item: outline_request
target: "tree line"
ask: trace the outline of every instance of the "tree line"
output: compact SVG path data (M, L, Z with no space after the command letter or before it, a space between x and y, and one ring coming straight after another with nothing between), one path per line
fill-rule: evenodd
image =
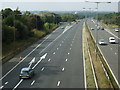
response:
M98 20L101 21L102 21L106 24L114 24L120 26L120 11L119 13L115 13L103 14L99 14L98 16Z
M7 43L8 44L14 42L14 41L25 40L31 37L41 37L43 35L50 33L54 28L54 27L58 26L60 22L65 22L69 21L70 22L75 20L76 19L80 19L81 17L80 15L70 14L57 14L50 12L41 12L37 14L34 14L28 11L27 11L23 13L17 8L16 10L13 10L9 8L5 8L7 9L1 10L2 14L2 35L3 43Z

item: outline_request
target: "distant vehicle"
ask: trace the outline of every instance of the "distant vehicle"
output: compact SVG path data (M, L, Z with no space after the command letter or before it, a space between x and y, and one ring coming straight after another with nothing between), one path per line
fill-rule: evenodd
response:
M97 26L97 30L100 30L100 26Z
M26 68L22 68L20 73L19 76L20 79L31 78L34 74L34 73L33 69L32 69L28 67L24 67Z
M95 26L97 27L97 23Z
M61 28L62 29L64 29L63 25Z
M103 40L105 39L100 39L102 40L99 40L98 44L101 45L107 45L107 43Z
M91 30L94 30L94 28L91 28Z
M109 43L116 43L115 38L113 37L109 37Z
M104 30L104 27L101 27L101 30Z
M115 30L114 28L115 32L119 32L119 31L116 27Z

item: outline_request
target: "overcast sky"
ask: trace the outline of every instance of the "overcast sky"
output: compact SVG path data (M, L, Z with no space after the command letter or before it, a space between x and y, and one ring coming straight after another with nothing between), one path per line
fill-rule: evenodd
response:
M83 8L92 8L94 11L96 7L96 4L94 3L89 3L83 2L86 0L9 0L11 1L7 0L2 1L4 0L1 1L1 0L0 1L0 10L6 8L17 9L15 8L19 7L19 10L26 11L26 10L28 11L32 11L37 10L42 11L46 10L49 11L83 11ZM109 2L109 1L113 3L107 4L103 3L99 4L99 11L113 11L117 12L118 10L118 1L120 0L87 0L90 1L94 1L92 2L96 1L105 2Z

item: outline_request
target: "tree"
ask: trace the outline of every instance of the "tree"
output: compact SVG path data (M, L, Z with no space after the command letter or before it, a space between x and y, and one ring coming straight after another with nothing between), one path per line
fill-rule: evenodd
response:
M11 15L7 16L7 17L3 19L3 23L6 25L10 26L14 26L14 19L12 15Z
M9 8L6 8L4 11L2 8L2 11L3 19L10 15L12 15L13 11Z
M2 30L2 36L3 42L7 43L7 44L11 43L14 39L14 33L16 29L13 27L5 25L3 25Z

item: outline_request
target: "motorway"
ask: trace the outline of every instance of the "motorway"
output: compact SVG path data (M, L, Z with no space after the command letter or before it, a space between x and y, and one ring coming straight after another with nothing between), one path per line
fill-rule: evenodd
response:
M41 40L32 45L18 55L17 55L8 62L4 64L2 68L3 72L3 75L1 79L0 80L2 80L2 85L0 88L12 88L13 90L17 88L84 88L84 71L83 60L82 53L83 55L82 48L82 34L83 20L81 20L78 24L74 24L71 26L67 26L67 24L65 24L61 25L65 27L65 29L58 28L52 33L47 36ZM22 80L24 79L19 79L19 75L21 68L30 66L29 65L29 64L33 58L35 58L35 62L32 64L31 68L33 68L35 72L35 76L30 79ZM19 60L20 55L21 56L24 58L21 60Z
M106 43L107 41L107 45L101 46L100 44L99 46L103 54L109 65L117 80L119 80L118 77L119 79L118 74L118 62L119 64L118 59L118 48L120 45L118 45L119 37L118 36L118 32L112 31L105 28L105 30L97 30L97 26L96 28L97 22L94 20L88 19L88 22L87 20L89 28L94 28L94 30L91 30L92 33L95 39L96 41L97 39L97 43L100 39L104 39L105 41ZM116 40L116 44L110 44L108 39L109 39L110 36L114 36Z

